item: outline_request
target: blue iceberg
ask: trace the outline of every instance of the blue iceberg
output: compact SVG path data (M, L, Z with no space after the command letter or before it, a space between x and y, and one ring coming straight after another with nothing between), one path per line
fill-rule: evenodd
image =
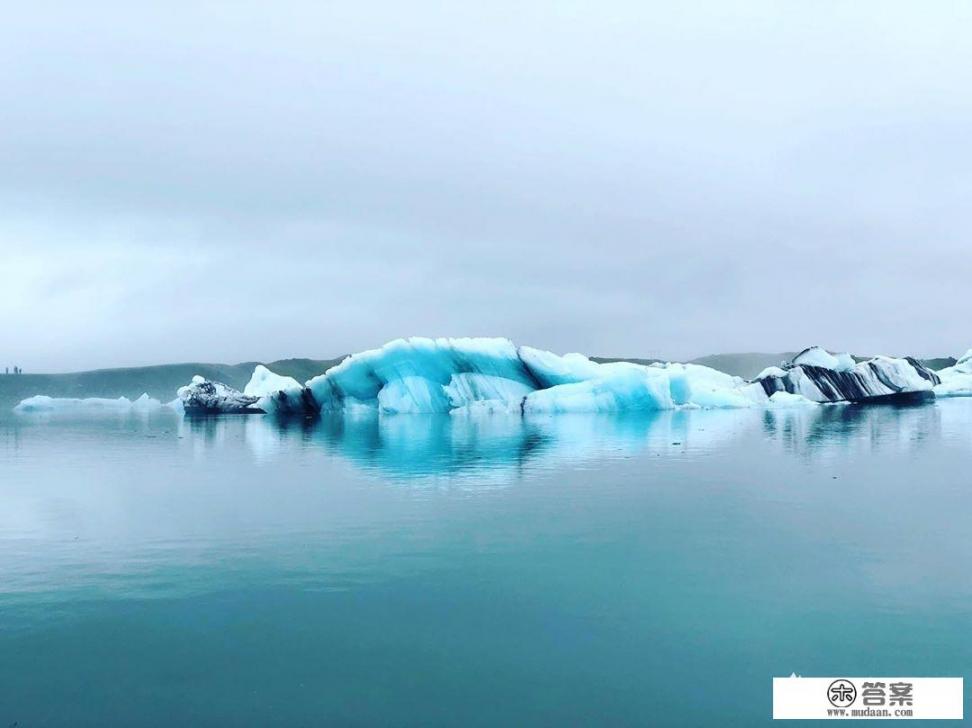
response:
M690 406L711 408L752 406L769 398L756 390L745 390L745 381L704 366L679 364L641 365L623 362L600 364L580 354L559 355L528 347L519 347L503 338L412 338L395 340L380 348L355 354L302 386L257 389L248 387L247 393L262 395L257 407L281 414L301 413L375 411L384 414L415 414L497 412L532 413L655 411Z

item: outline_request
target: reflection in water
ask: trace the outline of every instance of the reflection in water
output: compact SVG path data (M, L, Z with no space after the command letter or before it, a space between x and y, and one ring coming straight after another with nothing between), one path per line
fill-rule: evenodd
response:
M711 411L682 410L628 415L557 415L528 417L497 415L474 417L447 415L367 416L332 415L314 420L278 420L269 417L248 419L245 424L246 442L257 459L265 462L302 447L317 446L353 462L356 466L402 479L435 475L474 475L479 479L488 473L500 478L529 464L544 468L609 455L613 457L632 455L647 449L660 452L712 449L732 438L734 434L753 426L752 413L735 410ZM221 428L234 426L227 419L211 418L203 420L185 420L189 431L211 444L219 442Z
M365 470L385 476L412 480L429 476L473 476L500 480L529 466L544 468L598 459L628 457L641 453L696 455L732 446L743 438L755 436L787 453L814 460L838 458L849 452L910 453L931 440L972 447L972 408L968 400L953 399L912 406L842 405L780 409L662 411L624 415L539 415L526 417L498 414L479 416L433 415L331 415L313 419L278 419L267 416L179 417L171 414L148 416L131 415L84 418L25 416L0 420L0 445L9 452L16 450L27 433L54 433L71 428L73 440L86 439L105 447L106 442L130 448L135 434L143 448L155 440L160 444L173 435L185 440L200 457L215 449L232 447L241 435L256 462L269 462L305 451L322 451L344 459Z
M768 411L763 415L763 431L773 440L777 441L786 451L815 459L830 459L839 457L850 451L877 452L905 452L919 448L927 439L940 439L943 435L943 408L933 405L847 405ZM969 423L956 422L956 428Z
M647 416L452 417L448 416L348 417L282 422L256 417L185 419L169 416L0 420L0 705L17 705L15 720L72 726L96 704L112 708L91 723L138 725L145 715L187 725L308 725L347 722L347 695L387 710L361 722L387 726L419 705L440 708L414 722L434 725L474 707L483 724L521 724L538 703L563 707L562 714L534 713L536 724L564 723L619 706L605 722L623 724L633 715L685 715L687 725L719 725L731 713L740 725L770 724L765 705L768 675L799 673L961 674L972 661L968 466L972 432L972 399L907 408L846 406L772 410L658 412ZM684 700L686 684L704 684L703 703Z
M762 431L765 439L788 453L817 460L835 459L849 452L910 452L929 440L949 440L972 444L972 409L960 401L946 401L930 405L900 406L843 405L761 410L681 410L623 415L561 415L526 417L498 415L467 417L445 415L369 416L335 415L312 420L253 417L245 420L246 443L257 460L268 461L301 448L318 447L351 461L357 466L402 479L436 475L476 475L516 471L529 464L546 467L604 457L625 457L641 452L697 454L732 445L738 438ZM185 419L184 430L208 446L216 445L240 422L231 418Z
M719 480L736 482L735 499L753 509L766 494L766 471L810 467L808 472L845 473L854 478L877 478L882 483L908 469L924 479L930 461L943 473L948 459L964 462L972 443L972 400L951 400L923 406L839 406L769 410L680 410L630 416L584 415L456 417L448 415L336 416L310 420L278 420L268 417L111 417L84 420L19 418L0 422L5 481L0 480L0 542L7 556L0 575L9 593L49 589L53 583L69 599L68 584L116 584L103 574L136 573L148 592L163 593L169 581L161 566L205 552L208 565L271 558L296 572L326 575L319 553L309 568L298 565L306 553L294 544L355 540L363 533L384 533L386 518L398 524L402 505L384 489L354 490L355 471L383 483L457 483L468 489L519 484L540 473L556 473L558 482L574 479L611 483L629 471L639 475L667 470L661 481L694 487L705 480L706 460L717 464ZM194 583L183 573L172 585L179 593L207 587L212 573L203 569ZM335 559L344 565L324 578L329 588L347 578L347 553ZM382 561L381 570L411 568L411 561ZM851 474L854 462L866 466L870 474ZM790 473L781 482L794 482L803 476Z

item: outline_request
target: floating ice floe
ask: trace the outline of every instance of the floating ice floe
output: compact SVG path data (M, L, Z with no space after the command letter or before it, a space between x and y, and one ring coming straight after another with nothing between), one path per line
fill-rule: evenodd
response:
M134 401L124 397L115 398L54 398L43 395L38 395L22 400L13 410L19 413L43 413L58 414L81 413L113 413L150 412L158 410L164 407L171 407L174 403L164 404L144 393Z

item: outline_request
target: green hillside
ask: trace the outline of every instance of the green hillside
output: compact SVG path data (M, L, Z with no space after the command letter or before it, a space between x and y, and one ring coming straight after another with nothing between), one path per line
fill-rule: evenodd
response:
M656 359L613 357L590 357L591 361L601 364L606 363L623 362L627 362L646 366L655 363L663 362L663 360Z
M145 393L162 401L168 401L176 397L176 390L189 382L194 375L223 382L237 389L243 389L258 362L246 362L233 365L205 363L188 363L98 370L60 374L40 374L0 375L0 412L8 411L23 399L40 394L56 397L102 397L115 398L123 396L133 399ZM265 364L274 372L292 377L302 382L321 373L341 360L286 359Z
M957 363L957 359L953 357L940 357L938 358L924 359L920 360L925 366L932 370L937 371L944 368L953 366Z
M734 353L710 355L691 360L690 363L704 365L735 376L752 379L764 369L770 366L779 366L781 362L790 361L799 352L763 353L750 352L748 353Z

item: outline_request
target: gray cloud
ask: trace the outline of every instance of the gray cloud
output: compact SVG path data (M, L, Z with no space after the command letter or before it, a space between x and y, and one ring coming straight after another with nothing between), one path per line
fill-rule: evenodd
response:
M176 3L138 9L122 3L38 4L7 10L0 31L0 353L32 370L50 370L181 360L218 360L337 355L405 335L501 335L560 351L682 357L715 351L788 349L815 343L862 352L956 353L972 344L962 313L972 268L966 236L970 226L972 87L972 10L963 4L712 3L683 8L642 3Z

